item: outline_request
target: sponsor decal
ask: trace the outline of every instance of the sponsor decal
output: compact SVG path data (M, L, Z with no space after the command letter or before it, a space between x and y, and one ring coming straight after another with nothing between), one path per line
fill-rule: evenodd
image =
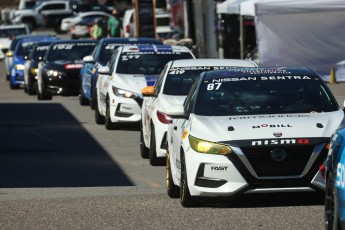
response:
M337 165L336 177L336 181L335 183L337 188L344 188L345 186L345 167L343 163L339 162Z
M252 126L253 129L264 128L285 128L294 127L289 124L260 124L262 125Z
M256 140L252 141L252 146L259 146L276 145L294 145L292 144L304 145L309 144L309 139L298 139L290 138L288 139L272 139Z
M229 120L244 120L251 119L268 118L294 118L310 117L310 115L304 114L293 114L289 115L288 114L284 115L261 115L255 116L257 115L251 116L244 116L234 117L230 117Z
M275 132L274 131L273 136L277 137L281 137L282 136L282 132Z
M277 80L310 80L312 79L308 76L261 76L259 77L230 77L226 78L212 79L213 84L214 83L216 82L218 83L229 82L248 81L258 81Z
M157 80L159 78L156 76L153 75L149 76L144 76L147 84L147 86L153 86Z
M211 171L227 171L228 167L229 166L211 166Z
M269 147L276 146L282 146L287 145L291 146L296 145L294 146L303 145L316 145L328 143L330 142L330 138L322 137L301 137L295 138L291 137L293 138L274 138L256 139L240 140L222 141L222 144L231 146L242 147L258 147L271 146Z

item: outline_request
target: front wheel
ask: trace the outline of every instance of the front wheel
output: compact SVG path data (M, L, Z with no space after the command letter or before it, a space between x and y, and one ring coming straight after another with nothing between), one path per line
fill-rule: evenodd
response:
M84 97L83 92L82 82L81 80L81 85L78 97L79 97L79 103L82 107L83 106L89 105L89 101L88 99Z
M166 161L166 185L167 193L170 198L176 198L180 197L180 188L174 184L171 171L170 156L169 152L167 150Z
M143 134L143 131L141 126L140 135L140 153L142 158L147 159L149 158L149 150L145 145Z
M107 102L106 107L105 125L106 129L108 130L112 130L116 128L116 124L111 121L110 109L110 105L109 102Z
M96 124L104 124L105 120L105 117L104 116L100 114L98 106L97 98L96 97L95 106L95 120Z
M338 212L336 207L334 186L334 179L332 174L330 173L327 177L326 185L325 198L325 229L328 230L340 230L341 228L338 217Z
M97 101L96 94L96 93L94 89L94 84L92 80L91 81L91 87L90 92L91 94L90 107L93 111L94 110L96 106L95 107L96 103L96 99Z
M29 76L28 81L26 85L26 88L28 95L34 95L36 93L34 89L33 83L31 81Z
M180 201L182 206L185 207L192 207L196 206L196 203L195 198L192 197L189 190L187 176L184 154L181 154L181 179L180 184Z
M165 161L164 162L164 158L157 157L156 147L156 143L155 132L154 126L152 126L151 131L150 147L149 152L149 160L151 165L153 166L157 166L164 165Z

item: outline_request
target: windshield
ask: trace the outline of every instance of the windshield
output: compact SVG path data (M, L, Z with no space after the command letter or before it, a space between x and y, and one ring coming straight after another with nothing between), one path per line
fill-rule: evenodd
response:
M236 78L214 79L202 82L197 97L195 107L195 114L209 116L222 116L245 115L268 114L301 113L311 113L328 112L337 110L338 106L336 102L326 86L320 79L313 76L305 76L301 79L296 76L287 76L285 78L272 77L276 80L268 80L270 77L257 77L247 76L249 77Z
M0 29L0 38L5 38L12 37L23 34L27 34L27 32L25 28L9 28L7 29Z
M68 60L72 61L77 60L81 60L86 56L90 55L95 47L96 43L90 43L92 42L88 43L60 43L52 45L47 58L48 61L64 60Z
M33 51L31 59L32 58L34 59L37 60L43 57L46 53L49 48L50 44L51 43L46 43L48 44L41 45L37 45Z
M174 67L169 70L166 79L163 90L163 94L170 95L175 95L184 96L188 95L189 92L191 87L194 82L195 78L201 73L205 71L214 70L218 70L227 68L231 68L232 67L210 66L190 66L186 67Z
M164 67L166 63L172 60L181 59L189 59L193 56L189 53L181 53L167 52L159 54L157 53L150 53L140 52L136 53L132 52L127 53L122 53L117 66L116 72L123 74L133 74L156 75L160 74Z
M115 49L124 44L108 44L104 43L100 52L99 58L99 62L102 63L107 63L110 59Z
M28 56L33 49L35 45L35 42L23 42L18 45L16 55L21 56Z

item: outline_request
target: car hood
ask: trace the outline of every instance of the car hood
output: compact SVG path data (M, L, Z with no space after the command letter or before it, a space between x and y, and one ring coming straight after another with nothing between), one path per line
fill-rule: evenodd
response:
M25 61L24 60L22 56L15 56L13 60L13 64L24 64Z
M166 112L171 106L178 105L182 105L184 103L186 96L176 96L160 94L158 98L160 107L159 110L162 112Z
M112 80L115 87L133 92L134 92L141 95L141 91L144 87L149 86L153 86L154 84L157 80L159 76L160 75L135 75L121 74L117 74Z
M191 115L191 129L190 134L198 138L216 142L220 142L238 140L245 140L291 138L302 138L306 137L311 138L316 138L325 137L329 138L338 127L344 117L344 113L341 109L335 112L302 114L260 115L228 116L212 117Z

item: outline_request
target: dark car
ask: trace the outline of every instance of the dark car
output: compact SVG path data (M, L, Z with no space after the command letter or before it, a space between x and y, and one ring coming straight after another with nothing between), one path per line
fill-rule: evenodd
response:
M156 39L150 38L105 38L101 39L91 55L84 58L84 62L83 67L80 74L81 78L81 90L79 96L81 106L82 105L86 105L90 103L91 108L94 109L94 105L95 99L93 94L96 84L98 74L97 69L100 67L105 66L110 59L115 49L122 45L139 44L143 44L147 45L152 44L162 44L162 42Z
M38 77L37 82L38 86L37 95L38 100L51 100L53 95L62 95L67 96L74 95L78 95L80 86L80 78L79 76L83 57L91 54L97 43L96 41L88 40L65 40L57 42L53 42L49 48L44 58L38 65Z
M37 81L38 63L42 60L46 53L52 41L43 41L45 42L40 42L36 43L33 49L29 55L28 56L24 56L25 61L24 66L24 90L28 95L32 95L36 94L37 90Z

